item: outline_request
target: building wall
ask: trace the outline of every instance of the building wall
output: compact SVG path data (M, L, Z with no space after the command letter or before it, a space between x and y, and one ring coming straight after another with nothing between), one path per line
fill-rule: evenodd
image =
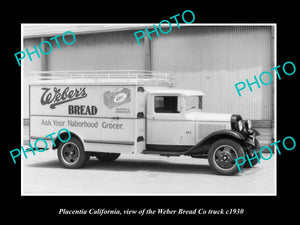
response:
M50 70L109 70L143 70L145 66L144 50L138 46L134 38L132 38L134 32L130 31L124 31L120 32L112 32L93 34L86 34L76 35L76 40L74 44L62 47L62 49L58 49L55 45L50 55ZM66 41L71 42L73 37L68 37L72 39Z
M23 96L24 108L23 112L24 118L29 118L29 106L28 86L31 74L31 71L39 71L43 70L42 65L42 60L45 60L49 64L45 67L50 71L71 70L143 70L145 67L144 49L137 44L133 37L133 31L123 31L121 32L113 32L89 34L84 34L76 35L76 41L71 45L67 45L63 43L62 38L58 39L61 49L58 48L54 40L52 42L52 52L47 56L40 54L40 58L35 54L32 55L32 62L30 62L27 56L24 60L23 70L24 80ZM30 53L34 51L34 45L38 47L41 42L41 38L29 38L24 40L24 52L27 47ZM71 44L72 40L72 36L66 36L66 41Z
M209 112L232 113L237 113L242 115L244 119L267 120L272 120L272 114L273 84L266 86L262 85L260 89L253 84L253 93L246 89L241 92L243 97L239 97L234 86L235 83L249 79L250 82L254 80L253 76L258 75L264 71L269 71L273 64L272 45L272 30L270 26L234 26L218 27L214 26L190 27L182 27L179 29L174 25L172 31L168 34L157 36L152 33L151 50L152 56L151 61L153 70L162 71L172 71L175 79L175 87L182 88L188 88L202 91L206 94L204 102L204 110Z
M41 58L40 58L35 54L31 55L32 59L32 61L31 62L26 54L26 57L22 60L23 80L23 92L22 96L23 100L23 114L24 118L29 118L29 88L30 78L32 74L31 71L40 71L41 69ZM38 47L42 39L38 38L31 38L29 39L24 39L23 44L23 50L24 52L27 47L29 52L33 52L34 50L34 45Z
M153 33L151 34L152 40L145 42L150 45L150 51L142 45L138 45L131 30L88 34L76 34L76 40L74 44L67 46L60 40L61 50L54 43L52 52L48 56L41 55L40 59L34 54L32 63L26 58L24 62L24 107L23 116L28 119L28 83L30 71L42 70L42 59L46 60L48 70L141 70L149 67L149 58L152 70L173 72L175 80L175 87L199 90L205 92L204 108L206 112L236 113L241 114L244 119L267 120L272 120L273 100L273 84L259 88L253 86L253 93L246 89L242 92L242 97L239 97L234 87L235 83L248 79L254 82L253 75L258 75L263 71L268 71L273 67L272 42L272 31L271 26L228 26L224 27L208 26L191 26L178 28L174 25L172 31L167 34L162 34L158 37ZM24 42L24 48L33 51L33 45L39 46L42 38L26 38Z

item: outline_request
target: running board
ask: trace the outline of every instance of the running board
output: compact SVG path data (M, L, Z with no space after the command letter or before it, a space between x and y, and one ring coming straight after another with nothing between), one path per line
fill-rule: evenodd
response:
M156 154L164 156L177 156L184 155L190 152L190 150L195 146L185 145L159 145L147 144L146 146L146 150L145 150L141 153L146 154Z
M143 153L141 154L154 154L164 156L179 156L184 154L185 152L186 151L182 152L178 152L162 151L149 150L145 150L141 152Z

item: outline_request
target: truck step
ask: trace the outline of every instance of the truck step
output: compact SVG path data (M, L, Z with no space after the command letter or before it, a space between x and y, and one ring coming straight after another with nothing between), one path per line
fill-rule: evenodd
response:
M160 151L156 150L158 151L150 150L145 150L141 153L144 154L157 154L163 156L179 156L183 154L185 152L178 152L164 151Z

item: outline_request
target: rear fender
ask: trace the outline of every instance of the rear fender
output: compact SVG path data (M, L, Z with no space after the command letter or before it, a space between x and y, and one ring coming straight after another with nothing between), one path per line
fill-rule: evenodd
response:
M77 138L82 144L84 149L84 142L81 136L73 132L69 131L71 135L71 137ZM59 143L61 142L58 137L57 135L55 139L54 138L55 147L53 144L53 150L58 148ZM60 137L62 140L66 140L67 139L69 135L68 136L68 132L64 131L66 132L62 132L60 133Z

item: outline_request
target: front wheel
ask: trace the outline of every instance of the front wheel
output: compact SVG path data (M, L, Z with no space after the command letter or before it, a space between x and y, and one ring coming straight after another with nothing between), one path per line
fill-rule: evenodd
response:
M245 157L245 154L243 149L241 145L237 142L233 140L229 139L222 139L213 143L210 147L208 153L208 159L210 166L216 170L219 174L226 175L233 175L237 173L239 171L236 164L235 159L239 158L240 157Z
M89 152L85 152L84 149L83 144L77 138L71 137L71 139L67 142L66 143L60 142L58 146L58 153L57 151L59 161L67 168L79 168L85 165L85 163L89 160L90 154Z

